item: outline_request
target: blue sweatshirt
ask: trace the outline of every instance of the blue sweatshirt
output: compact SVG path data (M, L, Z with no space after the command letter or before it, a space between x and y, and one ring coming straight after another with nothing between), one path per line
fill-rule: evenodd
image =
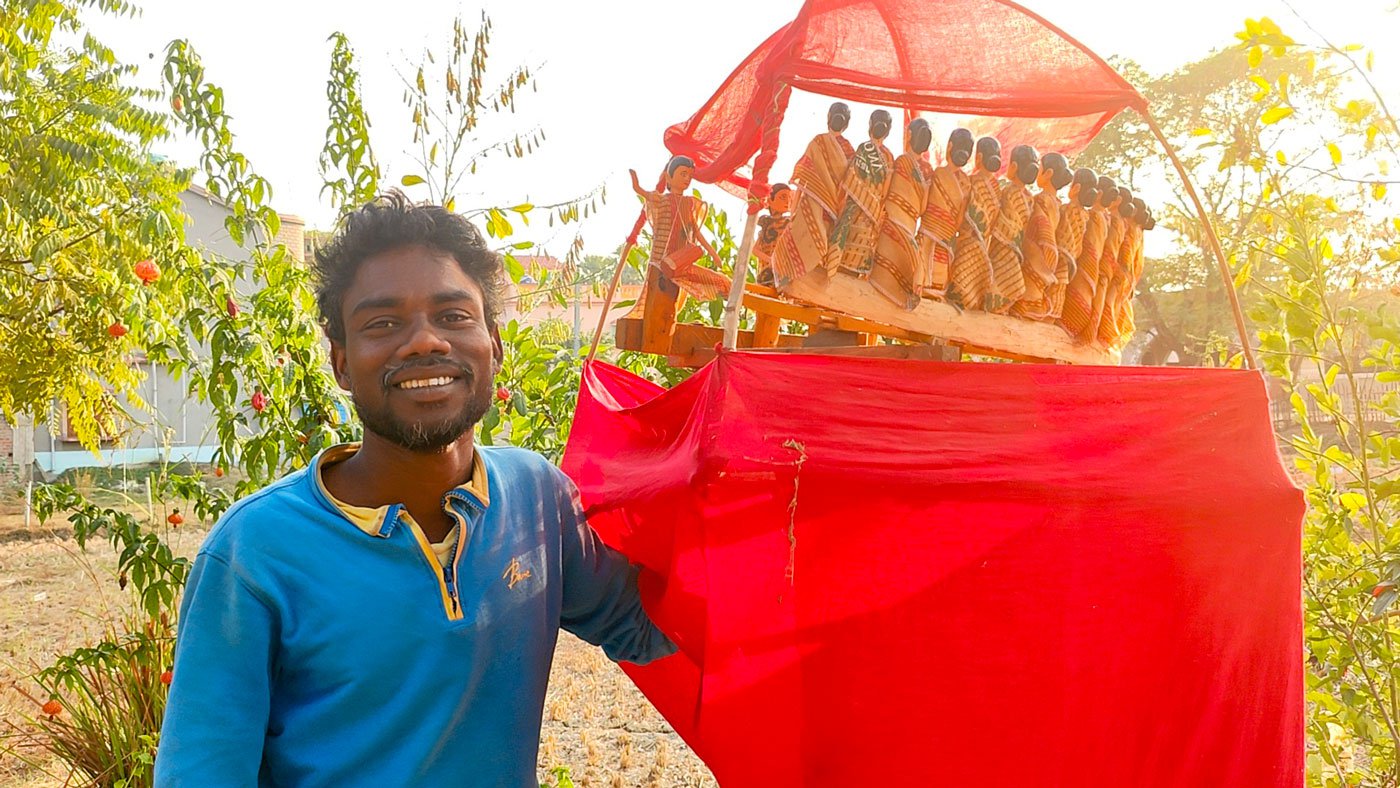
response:
M423 532L400 505L347 512L330 497L319 478L327 454L342 460L355 447L335 447L301 470L238 503L216 524L200 550L183 597L169 698L156 760L156 786L534 786L543 701L559 627L602 647L611 659L644 662L670 654L675 648L649 621L638 598L635 571L623 556L604 546L585 523L571 481L537 454L510 448L480 448L472 482L448 492L442 505L457 523L459 536L452 562L440 564Z

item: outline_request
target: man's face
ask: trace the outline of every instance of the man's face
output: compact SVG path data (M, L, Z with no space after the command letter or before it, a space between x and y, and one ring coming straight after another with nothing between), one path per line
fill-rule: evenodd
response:
M491 405L493 379L503 353L497 328L488 325L482 289L448 254L419 245L393 249L364 260L341 303L346 335L343 342L332 341L332 362L339 386L349 391L366 430L414 452L441 450L469 433Z

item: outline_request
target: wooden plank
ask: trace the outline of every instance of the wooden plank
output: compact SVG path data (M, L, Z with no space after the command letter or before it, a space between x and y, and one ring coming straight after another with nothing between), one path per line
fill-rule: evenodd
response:
M659 354L667 357L672 366L683 367L701 367L715 356L715 347L723 341L723 330L718 327L683 323L675 325L670 346ZM654 352L643 347L643 318L630 315L617 320L615 324L615 344L619 349L643 352ZM800 347L805 337L779 333L775 339L778 348L793 348ZM747 349L754 347L754 331L740 331L738 337L738 348Z
M752 286L744 297L744 305L761 315L770 315L787 320L864 334L875 334L918 344L926 344L934 340L933 336L855 316L808 305L785 300L759 292L757 286ZM770 292L772 288L762 288Z
M816 285L812 274L787 285L784 294L792 299L930 337L935 337L964 347L964 351L1017 359L1061 361L1090 365L1117 365L1121 361L1119 352L1091 346L1077 346L1066 332L1056 325L982 312L961 312L947 304L925 299L912 312L900 309L876 291L866 282L846 274L833 275L825 287Z

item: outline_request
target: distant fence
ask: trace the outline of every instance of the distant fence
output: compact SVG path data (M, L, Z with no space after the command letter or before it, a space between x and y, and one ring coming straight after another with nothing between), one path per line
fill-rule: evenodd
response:
M1370 422L1384 421L1384 414L1374 408L1390 392L1400 392L1400 382L1377 380L1377 373L1358 373L1354 377L1363 415ZM1272 378L1268 380L1272 414L1276 428L1284 428L1296 424L1296 415L1285 387L1281 381ZM1307 384L1321 382L1314 378L1301 378L1297 390L1307 409L1309 421L1315 424L1332 422L1332 417L1320 407L1311 393L1306 390ZM1339 379L1334 391L1338 398L1341 411L1345 414L1355 413L1355 400L1350 386L1346 385Z

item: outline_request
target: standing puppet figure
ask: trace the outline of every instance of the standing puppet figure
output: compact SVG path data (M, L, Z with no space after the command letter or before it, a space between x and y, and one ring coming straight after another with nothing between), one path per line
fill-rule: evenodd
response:
M771 286L774 281L772 262L773 255L779 240L787 230L791 222L791 217L787 214L791 208L793 193L790 187L784 183L776 183L771 185L771 190L767 199L768 213L758 218L757 223L759 228L753 252L762 264L757 279L758 283Z
M996 221L1000 206L996 172L1001 168L1001 144L993 137L983 137L977 141L975 168L969 179L969 196L958 233L951 266L950 282L947 294L948 302L961 309L982 309L988 294L992 292L994 280L988 247L989 229Z
M889 188L883 207L884 218L877 241L869 277L873 287L896 304L908 310L916 309L922 297L922 287L925 280L924 259L918 251L917 224L926 202L933 169L924 158L933 137L928 121L920 118L910 122L905 134L904 151L895 161Z
M649 262L688 293L705 300L716 298L727 292L730 281L718 272L698 266L697 262L706 252L712 261L718 261L718 255L700 231L706 212L706 205L697 198L684 193L691 183L695 163L689 157L676 155L668 163L666 168L665 191L651 192L641 187L635 171L630 171L634 191L645 200L645 210L652 233L652 244Z
M947 163L934 169L930 181L927 199L921 216L918 236L920 257L926 273L923 295L940 299L944 297L948 286L955 239L959 225L967 209L970 192L969 176L963 169L973 155L974 139L969 129L960 128L954 130L950 136L946 151Z
M1084 218L1084 230L1079 250L1075 257L1078 266L1069 286L1060 325L1080 344L1086 344L1092 334L1095 306L1098 301L1099 263L1107 231L1107 217L1100 205L1099 184L1104 180L1113 185L1110 179L1100 179L1093 170L1082 168L1076 172L1075 179L1070 189L1071 205L1066 206L1066 212L1082 211Z
M1012 314L1034 320L1044 320L1053 312L1053 294L1056 287L1067 285L1070 262L1062 259L1057 238L1061 216L1061 205L1057 192L1074 179L1064 155L1051 152L1041 159L1041 169L1036 181L1039 190L1032 200L1031 214L1022 245L1025 293L1013 308Z
M1124 279L1119 291L1113 339L1110 346L1120 349L1130 340L1135 330L1135 319L1133 299L1142 271L1144 230L1147 220L1147 208L1144 200L1134 197L1130 204L1132 216L1126 227L1124 244L1119 256L1120 266L1124 271Z
M893 157L883 143L892 128L892 118L886 110L875 110L870 117L869 129L870 139L859 145L841 183L843 206L832 230L826 252L826 267L829 273L838 266L859 276L868 274L882 218L884 200L889 188Z
M1113 330L1108 331L1105 339L1105 322L1110 329L1115 329L1116 311L1118 295L1116 288L1121 286L1121 276L1119 256L1125 235L1127 217L1123 213L1125 196L1131 201L1131 192L1124 187L1107 188L1105 182L1112 179L1101 178L1100 183L1101 196L1100 205L1106 216L1107 231L1105 241L1099 257L1099 282L1096 294L1092 331L1087 340L1105 346L1112 340ZM1131 213L1130 202L1126 208Z
M1025 283L1022 268L1022 247L1025 231L1031 212L1031 196L1027 187L1036 181L1039 171L1038 153L1032 146L1018 145L1012 151L1007 184L1002 188L997 221L990 224L989 250L993 273L993 288L986 299L984 309L996 313L1006 313L1025 293Z
M827 253L828 241L840 204L840 183L854 154L853 148L843 135L851 116L849 105L836 101L828 110L828 131L813 138L795 167L792 179L797 185L798 192L788 232L779 236L772 260L775 286L781 289L791 282L824 265Z
M1057 228L1056 239L1061 262L1060 271L1064 272L1063 278L1057 273L1057 279L1049 294L1051 313L1046 319L1060 323L1067 308L1069 292L1079 278L1078 262L1083 246L1089 215L1088 210L1097 198L1097 176L1092 170L1081 169L1074 173L1067 198L1061 205L1060 221ZM1092 301L1092 289L1083 300L1082 314L1087 315L1089 305Z

